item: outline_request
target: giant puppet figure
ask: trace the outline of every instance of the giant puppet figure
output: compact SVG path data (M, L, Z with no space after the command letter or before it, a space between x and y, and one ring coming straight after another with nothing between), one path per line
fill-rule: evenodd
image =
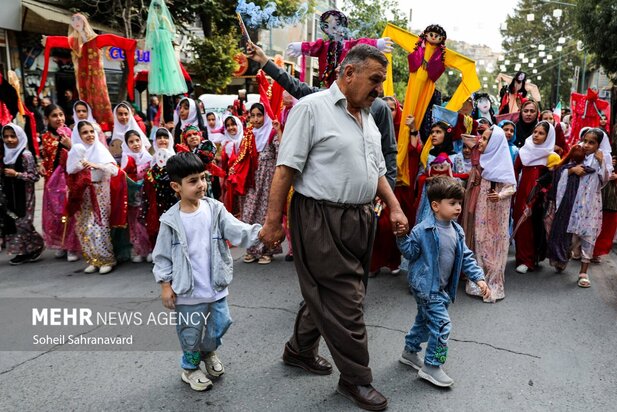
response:
M329 40L319 39L313 42L293 42L288 45L287 52L291 57L303 56L302 63L302 67L305 67L304 60L305 56L309 56L318 57L319 63L319 79L323 87L329 87L336 79L335 70L345 57L351 48L358 44L367 44L376 47L385 52L391 52L392 41L386 37L379 39L371 39L365 38L355 39L351 39L348 27L348 19L343 13L337 10L330 10L321 14L320 21L320 25L321 29L327 36ZM304 71L302 71L300 80L304 80Z
M389 37L394 42L410 53L408 57L410 73L405 99L402 118L406 118L410 114L414 115L417 131L420 126L435 90L435 83L448 67L459 70L462 75L461 82L445 108L457 112L471 94L480 88L480 83L476 71L475 62L445 47L446 33L442 27L437 25L428 26L419 37L392 24L388 23L383 33L383 37ZM409 127L401 122L398 140L397 171L397 185L409 186L413 184L410 172L408 159L409 133ZM391 55L387 54L389 62L387 77L384 86L384 95L394 95ZM423 149L421 160L425 166L428 156L428 152L432 146L429 138Z
M86 101L91 107L95 118L104 130L111 130L113 123L113 115L106 82L102 58L103 54L101 49L114 46L124 50L126 64L128 69L127 86L127 91L130 99L133 99L133 73L135 52L137 44L136 40L125 38L111 34L105 34L97 35L93 30L83 14L73 14L68 36L50 36L42 38L45 46L45 62L38 93L40 94L45 86L49 63L51 48L60 48L71 49L71 53L76 77L77 88L80 99Z
M599 98L597 90L588 89L586 94L572 93L570 103L572 113L571 120L570 145L578 144L579 134L580 130L584 127L599 127L602 117L606 118L608 127L606 131L610 134L610 129L611 121L610 117L611 111L610 103Z
M175 35L175 28L172 18L164 0L152 0L148 14L146 34L146 46L151 52L151 59L148 80L148 90L151 94L172 96L187 93L187 85L178 60L174 50L172 42Z

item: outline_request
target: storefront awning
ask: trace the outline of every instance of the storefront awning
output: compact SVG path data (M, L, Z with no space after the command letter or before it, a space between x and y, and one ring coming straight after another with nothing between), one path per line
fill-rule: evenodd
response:
M67 26L71 24L71 17L73 13L67 10L33 0L22 0L22 6L24 7L22 19L23 20L22 31L36 32L45 34L56 35L66 35L68 31ZM118 31L99 23L93 21L89 21L92 28L105 33L120 34Z

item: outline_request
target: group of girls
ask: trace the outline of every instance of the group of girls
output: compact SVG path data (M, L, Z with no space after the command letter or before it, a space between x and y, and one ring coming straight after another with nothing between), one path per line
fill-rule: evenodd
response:
M151 260L151 254L158 231L160 216L176 202L165 168L167 160L178 151L192 151L200 157L212 178L208 195L224 202L228 209L249 223L264 223L270 186L274 172L281 133L281 125L278 119L271 120L262 104L256 103L251 107L247 124L231 114L223 119L215 112L201 113L197 104L190 97L179 100L174 116L174 126L171 130L153 127L151 142L146 135L144 126L136 121L130 103L122 102L114 108L114 126L109 142L93 117L91 107L84 101L77 101L73 108L74 125L66 125L63 109L53 104L44 109L47 129L41 136L40 158L28 150L28 138L21 127L11 123L2 128L3 150L0 207L0 228L3 246L15 257L9 261L14 265L36 261L46 247L55 250L55 256L73 262L82 257L87 262L86 273L109 273L119 261L131 259L135 263ZM34 184L42 176L44 180L42 216L43 237L34 229ZM270 263L273 255L282 251L261 246L248 250L244 262Z
M428 138L432 146L425 164L421 163L422 138L414 128L414 117L405 120L410 129L410 160L416 163L417 174L414 185L406 191L397 186L395 192L407 205L411 195L416 200L406 213L411 221L418 223L431 212L426 197L426 186L434 175L446 174L461 180L466 187L463 211L459 219L465 231L467 245L474 253L485 274L493 302L505 298L504 277L510 242L515 244L517 273L525 273L538 269L540 263L548 256L551 265L561 273L570 259L581 259L581 264L577 284L581 287L590 287L589 263L599 261L599 257L610 252L617 227L617 175L613 171L616 157L611 155L611 144L607 135L601 129L586 129L581 132L580 141L569 149L562 125L556 125L551 112L539 113L537 102L527 101L520 105L520 115L517 122L505 120L496 125L479 126L475 135L457 136L452 126L440 121L432 124ZM473 282L467 282L466 291L469 295L482 296ZM398 105L392 104L393 115L396 119Z

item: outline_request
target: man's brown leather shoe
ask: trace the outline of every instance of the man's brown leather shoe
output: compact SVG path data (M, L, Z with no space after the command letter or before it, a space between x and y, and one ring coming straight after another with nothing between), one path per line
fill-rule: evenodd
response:
M314 357L310 356L310 357L300 355L298 352L294 351L288 343L286 343L282 358L284 363L287 365L301 368L309 372L320 375L328 375L332 373L332 365L325 359L318 355Z
M387 409L388 402L386 398L369 384L367 385L354 385L346 382L342 379L339 379L337 390L340 394L354 402L358 406L363 409L371 411L379 411Z

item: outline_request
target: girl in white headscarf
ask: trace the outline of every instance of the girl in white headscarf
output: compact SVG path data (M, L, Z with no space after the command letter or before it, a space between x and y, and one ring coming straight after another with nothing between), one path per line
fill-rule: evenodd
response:
M555 142L555 129L549 122L541 121L534 128L531 136L527 137L514 166L515 174L519 176L518 187L513 208L513 219L515 226L520 221L524 214L528 216L518 228L515 235L516 255L516 269L520 274L535 269L539 261L544 259L546 251L546 235L543 221L544 213L542 192L537 189L537 180L548 172L549 159L556 159L558 164L559 156L554 152ZM532 189L537 194L528 202Z
M114 116L114 124L112 137L111 141L118 140L123 142L126 132L130 130L135 130L140 134L146 150L150 150L151 144L147 137L143 132L132 114L132 110L130 104L126 102L122 102L115 107L113 112Z
M155 134L153 145L155 152L150 163L150 169L148 170L144 179L144 187L142 211L140 220L144 221L148 236L150 245L155 245L159 227L159 220L160 216L178 201L175 194L169 183L169 177L166 171L166 164L168 159L175 154L173 147L173 138L168 130L164 128L159 128Z
M75 127L78 122L82 120L85 120L91 123L94 127L98 137L99 141L107 148L107 143L105 135L102 130L100 126L93 117L92 110L88 103L82 100L78 100L73 106L73 118L75 123L72 127L73 130L72 135L72 140L74 141L79 138L79 134Z
M269 193L276 166L276 162L280 138L281 129L278 121L273 122L267 113L262 103L254 103L249 111L252 128L248 130L254 135L256 150L259 154L257 168L254 173L254 184L248 188L242 210L241 221L252 224L258 223L264 225L267 211ZM269 264L274 254L283 253L280 245L274 249L269 249L261 244L247 249L247 253L244 257L244 262L248 263L258 260L258 264Z
M181 138L181 133L187 126L192 125L198 127L202 133L204 138L208 139L208 131L205 126L201 114L197 105L194 100L186 97L183 97L178 103L174 112L174 144L176 145L182 143Z
M487 283L491 291L491 297L484 302L493 302L505 298L504 285L504 276L509 246L509 232L510 200L516 189L516 181L509 148L503 129L498 126L494 126L484 132L478 144L480 154L481 179L477 199L473 200L475 211L474 250L478 264L484 271ZM467 281L466 292L471 295L482 296L481 292L473 282Z
M96 137L96 133L92 124L86 121L79 121L76 126L82 143L73 144L67 160L67 171L70 175L67 182L70 193L67 209L69 214L75 213L77 218L77 231L82 247L84 257L89 265L83 272L92 273L98 270L100 274L110 273L116 263L110 232L111 205L110 178L118 174L118 168L113 157Z
M593 128L586 131L583 136L582 144L585 154L583 165L576 166L570 169L571 173L575 173L580 176L580 182L568 224L567 232L572 234L572 259L581 259L581 267L579 273L578 286L586 288L591 285L587 271L592 258L595 244L602 227L602 198L601 189L609 180L612 170L612 163L610 143L606 134L600 129ZM594 169L594 173L587 173L583 170L583 166Z
M2 128L3 150L3 155L0 179L0 190L4 193L5 203L0 205L0 220L2 227L1 235L8 253L15 255L9 262L12 266L36 261L40 256L44 248L44 241L33 225L35 206L35 184L40 178L33 155L28 149L28 140L25 132L21 127L13 123L9 123Z
M218 146L221 144L225 137L224 133L224 129L223 122L219 114L215 112L206 112L206 127L208 130L208 136L211 141Z
M125 141L123 145L123 164L125 156L127 165L122 167L129 178L128 183L129 198L128 199L128 220L130 239L133 249L133 253L132 262L141 264L144 260L151 261L152 246L149 240L146 228L139 218L142 212L144 206L143 195L143 185L146 172L150 167L153 158L144 148L142 139L137 131L129 130L125 136Z

